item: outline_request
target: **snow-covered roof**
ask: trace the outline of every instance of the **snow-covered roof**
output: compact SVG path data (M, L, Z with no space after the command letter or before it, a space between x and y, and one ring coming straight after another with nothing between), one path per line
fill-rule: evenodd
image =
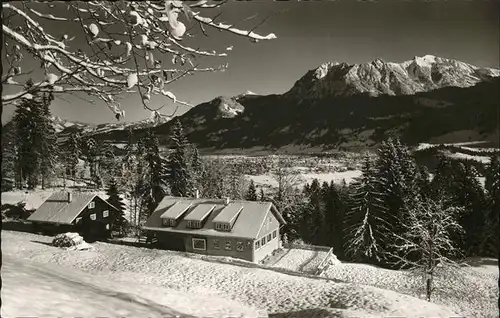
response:
M217 199L203 199L171 197L164 198L143 227L144 230L163 231L165 232L196 235L243 238L252 239L256 239L268 213L272 213L278 220L281 224L285 224L284 219L271 202L265 202L245 201L241 200L231 201L227 206L225 200ZM175 207L179 202L186 203L191 203L188 211L184 214L186 217L180 219L176 226L172 227L166 227L162 225L162 215L168 214L168 210ZM193 229L187 227L188 216L200 206L206 206L208 205L215 206L208 217L206 221L200 229ZM230 232L216 231L214 222L219 216L225 219L224 215L226 211L232 211L235 206L242 208Z
M28 221L35 222L41 222L63 224L71 224L91 201L93 201L95 197L98 197L98 193L94 192L71 192L71 201L68 197L68 192L64 191L53 193L28 219ZM110 207L114 208L113 206L108 204ZM101 199L107 203L102 197Z

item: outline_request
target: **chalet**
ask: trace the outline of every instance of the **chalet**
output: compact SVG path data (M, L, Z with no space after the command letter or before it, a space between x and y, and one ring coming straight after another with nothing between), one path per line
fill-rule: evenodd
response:
M155 237L161 247L172 250L183 251L208 255L234 257L257 263L261 261L280 246L280 229L285 223L284 219L271 202L235 201L216 199L205 199L170 197L165 197L147 221L143 229L149 237Z
M111 213L118 210L94 192L63 192L65 191L52 194L28 219L38 229L59 232L79 232L87 241L106 238L111 234Z

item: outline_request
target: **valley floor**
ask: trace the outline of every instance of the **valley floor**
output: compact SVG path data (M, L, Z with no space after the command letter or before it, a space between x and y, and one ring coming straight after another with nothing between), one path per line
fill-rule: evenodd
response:
M4 276L3 301L2 311L8 316L15 316L33 314L37 315L44 314L43 302L48 300L38 298L40 290L52 288L52 301L68 301L68 308L76 308L99 297L103 303L108 303L107 297L112 297L111 306L121 308L117 295L135 296L129 307L122 307L132 316L136 316L142 305L152 302L156 304L145 314L155 316L162 310L180 311L185 314L224 317L223 312L232 306L234 312L248 312L244 317L255 317L255 308L265 309L271 317L379 317L383 316L428 317L447 317L456 316L456 312L447 307L426 302L417 298L378 288L317 278L294 276L262 268L254 268L211 262L182 253L101 243L93 243L94 249L89 251L67 251L48 245L52 237L2 230L2 249L8 274ZM31 279L37 284L27 284L30 273L38 273L53 280L49 273L61 272L72 271L72 277L94 284L92 288L83 286L82 298L64 299L58 286L51 287L49 280ZM39 308L37 312L22 312L23 305L32 308ZM42 264L47 270L35 271L39 266L34 264ZM35 307L33 303L41 303L40 307ZM103 311L98 314L105 315L109 311ZM71 316L80 313L71 311ZM28 264L17 267L17 263ZM100 307L95 305L96 314ZM90 292L97 294L91 298ZM220 299L231 299L225 302Z

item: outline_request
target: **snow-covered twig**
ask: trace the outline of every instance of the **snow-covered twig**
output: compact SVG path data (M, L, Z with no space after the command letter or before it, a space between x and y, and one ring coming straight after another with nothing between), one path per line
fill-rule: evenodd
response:
M277 38L274 34L262 35L255 33L253 28L249 31L238 29L228 24L214 22L218 15L213 18L204 17L198 12L192 12L190 8L198 8L206 13L212 10L218 10L224 2L199 1L195 3L188 4L177 1L112 2L108 1L70 2L56 1L22 1L3 3L1 8L8 13L2 24L2 31L6 39L5 59L9 65L7 75L2 76L2 82L13 87L20 87L18 77L27 73L19 70L27 55L38 60L47 78L37 83L28 91L23 87L17 92L2 96L2 103L15 102L36 90L58 93L84 92L105 102L117 115L122 114L116 97L121 94L138 93L145 108L155 111L159 110L149 106L150 95L162 95L177 105L192 106L175 97L174 93L164 89L165 86L183 78L188 75L200 72L215 72L224 70L226 66L218 67L200 67L191 61L197 56L214 57L226 57L227 53L219 53L189 46L181 41L184 36L194 37L186 32L186 27L181 20L181 13L202 27L205 34L204 26L210 27L254 40L269 40ZM80 30L74 34L55 34L63 30L70 30L73 23L80 25ZM161 64L166 54L173 55L171 67ZM59 6L65 6L69 15L53 14ZM47 25L44 23L57 24L59 28Z

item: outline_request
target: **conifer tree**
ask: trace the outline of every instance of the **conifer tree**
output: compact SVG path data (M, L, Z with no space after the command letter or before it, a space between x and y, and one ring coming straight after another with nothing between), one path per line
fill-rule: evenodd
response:
M499 237L500 229L500 221L499 223L500 215L500 155L492 155L485 174L485 186L487 197L485 224L484 232L482 238L481 251L484 256L494 257L498 256L500 241Z
M82 152L80 146L81 141L79 133L72 133L69 137L67 148L67 152L65 155L65 159L66 165L69 169L70 175L75 181L76 177L77 168L79 161L80 157L82 156Z
M54 169L56 165L57 143L57 138L55 129L52 121L50 109L50 103L54 98L52 94L43 94L42 101L38 115L35 119L37 123L38 144L40 155L40 165L41 185L43 190L46 186L47 180L54 172Z
M308 204L306 209L303 214L302 229L301 235L305 241L318 245L323 243L325 239L325 224L324 205L322 199L322 189L318 180L319 179L314 179L309 186L304 187L304 192L308 200Z
M169 170L167 166L167 162L161 155L159 149L159 142L157 136L151 131L148 132L144 139L144 160L147 165L147 173L144 182L143 200L145 203L147 210L145 215L149 217L158 204L168 192Z
M377 173L379 180L384 181L380 186L379 191L384 193L384 206L392 217L386 221L391 222L390 227L391 231L395 234L400 235L404 232L404 223L407 219L406 212L412 204L419 200L420 192L418 185L418 169L415 160L411 155L407 147L401 144L399 140L388 139L387 141L383 142L379 149L376 164Z
M172 196L187 197L193 196L194 192L193 177L192 173L189 168L188 142L184 134L180 120L176 119L174 123L171 139L174 144L174 148L168 159L168 165L170 174L169 183Z
M337 185L332 181L330 184L324 183L322 191L325 208L325 245L333 247L334 254L340 259L344 259L344 251L343 247L344 241L343 235L344 227L343 229L344 218L348 205L348 189L346 185Z
M229 174L227 174L227 183L229 187L227 190L230 198L236 200L245 198L245 193L247 189L245 185L246 185L246 181L240 168L238 165L233 163L229 168Z
M27 180L29 189L34 189L39 183L39 177L42 176L43 183L55 165L55 147L56 143L55 134L50 116L49 104L52 98L51 95L44 95L34 92L29 99L22 99L17 106L13 119L16 129L16 142L17 154L16 173L20 184L24 184ZM28 80L25 85L26 89L31 89L33 85L32 81Z
M245 200L252 201L258 201L256 188L253 180L251 180L250 183L248 190L245 197Z
M390 240L390 234L393 230L393 226L395 217L389 213L388 209L385 205L385 195L381 190L382 186L386 184L386 180L380 178L370 159L366 156L362 168L362 175L356 179L352 187L351 199L352 204L346 216L344 229L346 238L345 249L347 256L353 260L364 261L376 263L380 263L385 259Z
M107 194L109 196L107 200L111 205L118 209L118 211L113 210L110 214L111 220L111 228L112 232L117 232L124 235L125 228L127 223L125 216L125 205L122 198L120 196L117 183L114 178L109 181L108 185Z
M190 166L192 172L193 184L194 189L198 190L200 193L199 189L200 190L202 186L202 179L205 173L203 163L200 157L199 152L196 146L192 145L192 156Z
M440 154L438 157L438 162L434 176L431 182L431 194L434 199L437 199L444 196L449 196L452 191L450 185L454 184L454 179L455 175L453 171L453 167L451 162L449 158L444 155Z
M485 219L484 207L486 206L486 200L484 191L478 179L478 174L474 167L458 162L454 164L454 182L450 184L452 197L454 205L460 207L464 207L463 213L459 216L458 221L464 231L464 235L461 239L457 238L459 247L463 249L466 254L470 256L478 256L480 251L480 247L482 239L482 233L484 233Z

